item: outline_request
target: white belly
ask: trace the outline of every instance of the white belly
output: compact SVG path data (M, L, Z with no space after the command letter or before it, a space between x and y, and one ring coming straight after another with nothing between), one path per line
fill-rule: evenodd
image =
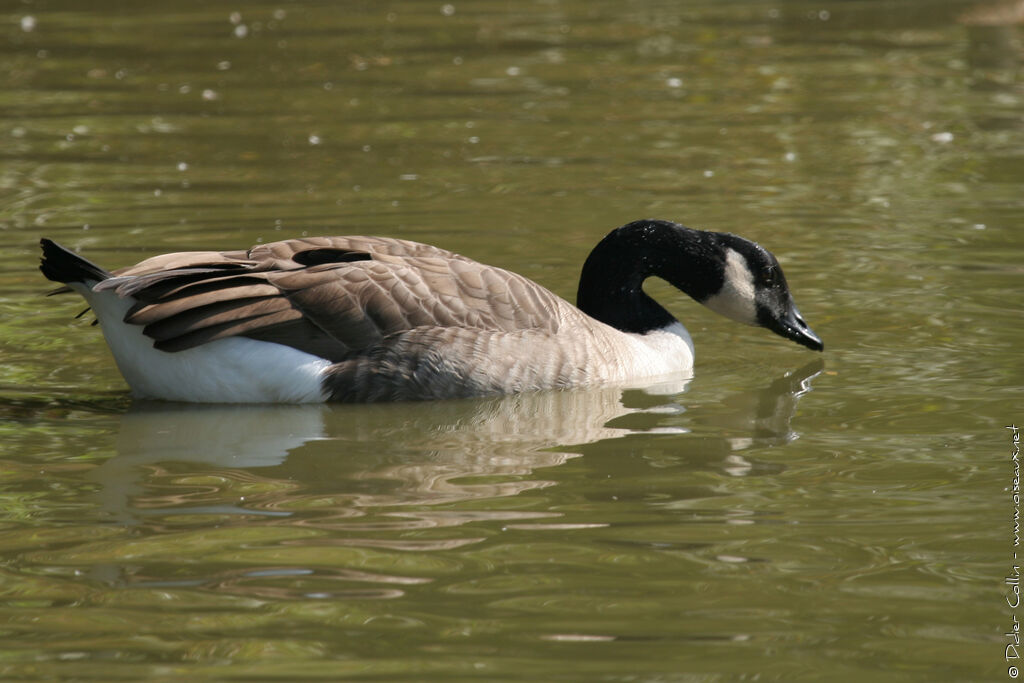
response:
M292 403L325 401L326 397L321 384L321 373L331 364L328 360L282 345L239 337L217 340L185 351L165 352L153 348L153 341L144 335L140 326L123 323L123 318L133 302L110 292L95 293L80 283L71 283L72 287L86 298L96 315L119 370L137 397L177 401L231 403L285 402Z

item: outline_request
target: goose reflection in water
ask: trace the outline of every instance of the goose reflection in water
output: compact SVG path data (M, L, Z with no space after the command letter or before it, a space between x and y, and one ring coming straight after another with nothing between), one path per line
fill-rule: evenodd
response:
M369 405L205 406L136 403L121 417L115 455L84 476L98 486L94 495L102 514L111 522L133 527L132 533L36 557L45 564L79 566L93 580L111 585L157 588L196 588L258 599L387 599L401 597L409 586L433 581L432 576L462 571L466 555L435 552L475 545L494 535L493 523L530 533L608 526L601 516L569 519L544 501L525 501L518 495L562 484L557 467L585 454L598 469L642 450L645 458L667 453L691 471L710 468L736 476L781 469L747 460L743 449L786 444L797 436L790 425L797 403L824 365L820 360L783 375L759 391L738 392L687 411L681 400L688 380L639 389L612 388L531 393L481 400Z
M498 499L554 485L542 472L595 449L614 448L623 438L647 434L684 434L697 426L720 436L710 440L705 433L692 456L699 460L712 459L734 475L750 468L740 452L753 445L781 445L796 437L790 424L798 401L824 366L819 359L780 377L758 392L740 392L687 413L680 399L687 379L640 389L612 387L580 391L549 391L478 400L376 405L196 406L160 403L137 403L122 416L116 455L88 475L98 485L97 500L111 520L135 525L155 516L191 514L234 516L291 518L287 523L316 528L377 529L459 525L481 519L510 521L554 516L558 513L492 509L470 511L450 509L451 504L477 499ZM673 442L673 448L691 456L684 437Z

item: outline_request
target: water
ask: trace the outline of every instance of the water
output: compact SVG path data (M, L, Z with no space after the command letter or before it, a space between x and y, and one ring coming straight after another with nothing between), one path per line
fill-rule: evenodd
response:
M1012 422L1021 425L1024 125L1020 30L1012 7L954 2L480 2L177 4L173 10L154 3L10 2L0 10L5 88L0 92L0 430L0 674L4 679L555 680L994 680L1009 676L1005 634L1024 614L1006 603L1013 563ZM41 296L49 288L36 269L38 237L53 238L112 268L167 250L232 248L306 234L371 233L423 240L517 271L572 299L582 259L607 230L645 215L744 234L778 254L803 313L827 344L822 356L714 316L659 282L648 288L689 326L697 348L696 376L687 386L563 393L414 405L200 407L133 403L79 301Z

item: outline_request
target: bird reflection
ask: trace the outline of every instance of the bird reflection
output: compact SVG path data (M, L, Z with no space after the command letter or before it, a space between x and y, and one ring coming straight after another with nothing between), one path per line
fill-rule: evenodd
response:
M453 572L465 554L437 552L479 544L495 527L472 523L497 521L508 529L574 529L605 525L600 519L562 520L556 507L519 495L559 485L558 467L582 455L619 461L636 447L653 454L650 440L696 467L714 466L741 477L752 469L741 451L752 445L771 447L797 438L790 424L796 405L824 364L818 360L771 382L760 391L739 391L687 411L683 400L688 382L683 380L636 389L617 388L525 394L482 400L366 405L208 406L138 403L121 415L114 456L84 475L97 486L93 498L107 521L133 527L137 532L110 547L74 549L73 563L87 565L90 578L107 584L175 588L197 587L256 598L335 599L343 597L389 599L402 595L408 586L430 581L422 572ZM135 558L127 564L112 559L120 555Z
M115 456L87 475L98 484L98 502L110 520L134 524L169 514L241 515L271 517L302 517L291 522L323 529L342 525L350 530L455 526L479 519L520 520L551 515L543 512L504 509L462 510L450 506L466 500L505 498L556 484L544 472L584 453L592 443L604 447L632 434L687 433L691 424L714 429L722 434L711 451L716 458L727 458L756 441L765 445L782 444L795 437L790 424L798 400L824 365L819 360L779 378L760 391L727 395L714 410L702 408L688 414L682 401L686 380L637 389L606 387L583 391L554 391L478 400L366 405L206 406L137 402L121 418ZM701 452L708 458L707 437L702 438Z
M968 39L968 63L974 69L992 69L1014 71L1020 62L1022 41L1019 28L1024 24L1024 0L998 0L996 1L979 3L971 7L957 18L958 23L965 27Z

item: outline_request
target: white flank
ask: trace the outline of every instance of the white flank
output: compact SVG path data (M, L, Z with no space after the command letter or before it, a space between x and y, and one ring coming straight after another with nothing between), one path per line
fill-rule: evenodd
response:
M705 306L718 313L733 320L750 325L757 325L756 298L754 279L744 256L729 247L726 254L726 263L723 286L720 291L703 302Z
M123 322L125 314L134 302L109 291L95 292L81 283L69 283L71 287L83 295L95 313L119 369L136 397L180 401L216 403L258 403L273 402L304 403L326 401L320 375L331 364L328 360L282 345L239 337L217 340L185 351L165 352L153 348L153 340L142 334L142 327Z

